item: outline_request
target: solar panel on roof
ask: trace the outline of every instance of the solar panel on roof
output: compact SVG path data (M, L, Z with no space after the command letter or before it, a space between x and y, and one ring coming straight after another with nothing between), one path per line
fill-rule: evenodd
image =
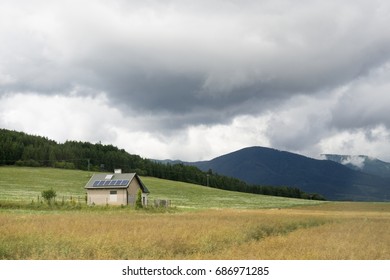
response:
M130 180L97 180L93 182L93 187L111 186L127 186L129 184Z

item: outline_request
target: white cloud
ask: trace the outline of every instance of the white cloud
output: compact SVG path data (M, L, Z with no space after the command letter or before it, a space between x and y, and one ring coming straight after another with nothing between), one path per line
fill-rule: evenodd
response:
M10 75L6 74L1 74L0 72L0 86L10 84L16 82L16 79L14 78Z
M130 124L126 127L117 127L116 130L118 137L115 143L121 147L132 153L141 155L143 157L158 159L178 159L188 161L208 160L223 154L231 152L235 150L254 145L269 146L268 140L264 134L267 124L268 116L252 117L254 116L242 116L234 119L232 123L228 125L217 125L211 126L199 125L176 131L172 134L168 135L163 135L157 131L153 132L149 131L136 130L132 130Z
M78 140L95 142L99 141L108 142L115 140L117 136L113 128L116 122L121 119L122 115L120 111L108 105L103 93L96 97L84 97L68 95L62 95L42 96L34 93L28 94L14 94L1 97L0 110L0 126L7 128L22 131L36 135L45 136L60 142L68 140Z
M366 155L382 159L386 161L390 161L390 148L388 144L390 139L390 131L383 126L380 125L368 130L359 129L347 131L341 131L336 133L330 134L319 142L318 146L319 146L322 153L349 155Z
M138 116L129 111L127 115L110 105L104 93L93 96L79 96L74 93L67 95L42 96L32 93L30 94L14 94L2 97L0 105L0 126L50 138L59 142L64 142L68 140L89 141L95 143L100 141L106 144L112 144L125 149L129 152L144 157L162 159L171 158L185 160L205 160L246 146L257 145L268 146L268 141L264 134L267 124L268 116L255 117L251 116L242 116L235 119L231 124L210 126L200 125L178 130L171 134L163 134L157 130L153 131L147 126L154 121L152 116Z
M357 154L364 154L374 156L386 160L390 160L386 155L390 153L388 142L390 138L390 131L384 126L380 125L368 130L358 129L347 131L331 129L326 125L330 110L334 101L302 98L275 108L260 116L246 115L237 117L229 124L199 125L181 129L167 134L162 132L153 124L155 118L151 115L140 116L129 110L126 115L109 103L104 93L94 95L80 96L74 92L66 95L43 96L35 94L15 94L3 96L0 101L0 126L33 134L45 136L60 142L70 140L89 141L93 143L100 141L106 144L112 144L125 149L129 152L144 157L162 159L170 158L192 161L209 159L248 146L267 146L300 153L317 158L322 153Z
M350 164L359 168L360 169L362 169L364 167L365 163L365 158L360 156L350 156L346 157L340 162L345 165Z
M170 147L170 154L176 154L176 158L189 160L193 159L200 160L208 160L221 155L227 153L249 146L269 146L269 141L265 135L265 132L268 126L267 123L269 117L268 115L260 116L252 116L244 115L235 118L231 123L222 125L214 125L208 126L202 125L189 127L185 132L185 137L181 138L179 143Z

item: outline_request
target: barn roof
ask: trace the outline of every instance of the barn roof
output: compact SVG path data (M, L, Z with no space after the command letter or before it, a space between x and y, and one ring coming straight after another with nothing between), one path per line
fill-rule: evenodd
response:
M140 186L143 193L149 193L149 191L136 173L109 173L111 174L97 173L99 174L94 174L85 186L86 189L124 189L128 188L133 179L137 180Z

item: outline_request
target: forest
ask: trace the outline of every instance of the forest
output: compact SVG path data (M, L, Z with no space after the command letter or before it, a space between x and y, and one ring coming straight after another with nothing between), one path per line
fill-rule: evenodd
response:
M289 186L265 186L248 184L235 178L220 175L210 170L204 172L196 167L183 164L166 164L143 158L138 155L133 155L112 145L104 145L100 143L93 144L88 142L71 141L67 141L63 143L58 143L45 137L32 135L21 132L13 131L5 129L0 129L0 165L9 165L39 167L50 167L57 168L86 170L100 172L113 172L114 169L120 168L124 172L134 172L141 176L148 176L197 184L222 189L250 193L307 199L324 200L326 199L318 194L309 194L302 191L298 188Z

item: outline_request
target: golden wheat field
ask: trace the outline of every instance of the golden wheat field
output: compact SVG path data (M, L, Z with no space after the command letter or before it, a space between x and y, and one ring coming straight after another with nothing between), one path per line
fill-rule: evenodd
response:
M390 259L390 203L327 203L322 205L285 209L272 209L242 210L234 209L206 210L186 212L181 211L161 213L153 213L124 209L115 209L108 211L46 211L4 210L0 211L0 259L70 259L74 260L85 259L226 259L338 259L369 259L373 260Z

